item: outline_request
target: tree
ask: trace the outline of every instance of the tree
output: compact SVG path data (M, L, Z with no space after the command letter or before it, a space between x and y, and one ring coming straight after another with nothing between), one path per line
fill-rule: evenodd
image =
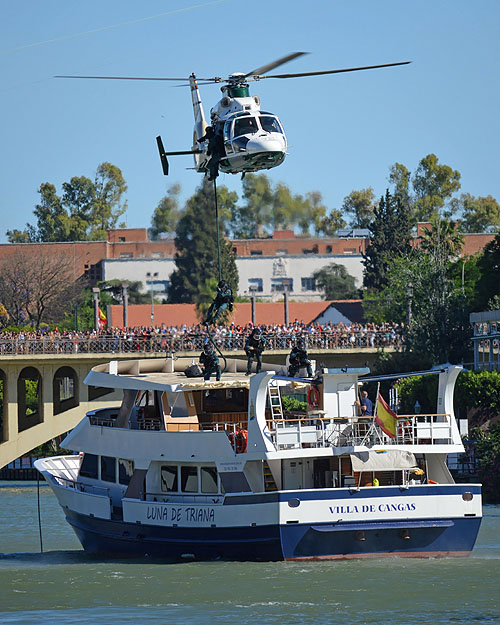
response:
M458 231L456 222L446 217L442 218L435 216L431 220L431 227L425 230L420 239L420 244L421 248L434 255L439 262L445 263L458 256L463 248L464 240L463 234Z
M172 274L168 297L168 303L198 303L209 279L213 277L218 283L217 239L214 204L213 187L205 178L193 196L188 201L183 214L178 224L175 242L177 250L175 257L176 269ZM220 239L222 278L226 280L236 295L238 284L238 276L234 256L231 251L231 245L222 235L224 231L224 220L221 216L221 235ZM218 195L219 207L219 212L222 216L228 209L223 200L224 194ZM226 192L225 196L230 197Z
M364 286L375 291L379 291L387 284L389 267L392 260L397 257L406 255L411 251L412 231L412 221L410 215L410 209L408 204L403 204L400 199L392 196L387 189L385 197L381 198L374 210L374 217L369 226L370 232L370 243L363 257L364 271Z
M477 264L480 274L476 284L476 289L474 307L475 311L484 311L489 309L489 302L497 296L500 296L500 281L498 277L500 274L500 232L495 238L486 245L482 253L477 260Z
M359 297L359 291L356 286L354 276L350 275L344 265L332 263L327 266L317 271L313 275L317 288L324 291L324 299L329 300L356 299Z
M436 154L429 154L420 161L412 181L415 194L415 205L416 215L419 221L426 221L438 214L452 194L460 189L460 180L461 176L459 172L446 165L439 164Z
M461 227L463 231L470 233L495 232L500 230L500 205L495 198L490 195L483 197L475 197L468 193L461 195L459 199L451 202L455 212L460 213L461 219Z
M375 196L372 187L367 187L369 188L358 190L353 190L349 195L345 197L342 207L343 213L351 216L350 226L356 228L368 228L373 218L374 204L374 200Z
M399 200L403 206L413 209L413 199L410 192L411 172L402 164L397 162L390 167L389 183L395 186L392 194L394 198Z
M338 209L333 208L330 212L330 214L326 216L321 220L320 225L318 230L318 234L323 234L327 236L332 236L340 229L345 228L346 224L345 220L343 218L342 212Z
M234 237L243 239L256 237L260 231L271 223L274 197L270 182L266 175L247 174L242 182L244 205L234 205L231 217L230 226Z
M78 288L75 284L75 278L72 258L62 253L56 253L52 250L44 249L28 249L17 249L0 263L0 299L8 313L11 323L15 325L23 325L28 324L37 328L44 322L60 318Z
M167 195L162 198L156 208L152 216L151 227L149 230L149 235L151 239L156 239L160 233L174 233L180 216L178 200L178 196L181 190L180 184L173 184L168 190Z
M74 177L68 182L64 182L62 186L63 192L61 197L58 196L54 185L48 182L42 183L39 189L41 200L35 207L34 214L37 220L36 225L28 224L24 233L17 230L7 232L10 242L18 242L23 239L32 242L53 242L99 240L105 240L107 229L116 227L119 217L126 211L126 203L121 199L127 188L121 170L114 165L106 162L98 165L94 181L84 176Z

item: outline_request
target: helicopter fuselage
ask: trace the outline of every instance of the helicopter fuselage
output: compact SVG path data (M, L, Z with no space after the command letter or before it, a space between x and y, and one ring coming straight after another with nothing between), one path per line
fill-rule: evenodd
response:
M226 173L245 173L268 169L280 165L286 156L287 142L280 119L272 113L261 111L259 96L250 96L248 86L239 84L235 86L230 84L222 87L223 97L210 111L211 127L220 138L220 144L223 148L217 156L219 160L219 169ZM201 172L206 172L210 158L208 141L198 142L205 134L207 126L195 78L193 75L190 79L195 120L193 150L197 148L201 151L194 155L196 169Z

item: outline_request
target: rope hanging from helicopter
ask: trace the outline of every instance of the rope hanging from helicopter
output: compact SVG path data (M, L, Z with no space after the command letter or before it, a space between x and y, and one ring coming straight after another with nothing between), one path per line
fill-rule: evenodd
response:
M217 249L218 271L219 282L218 283L218 293L208 312L204 323L209 340L224 362L224 367L220 373L224 373L227 368L227 360L214 339L210 330L210 321L215 321L221 312L221 308L224 304L217 306L217 300L219 297L219 289L222 284L222 276L221 257L220 240L219 223L218 204L217 193L216 178L215 176L213 181L215 210L216 232Z

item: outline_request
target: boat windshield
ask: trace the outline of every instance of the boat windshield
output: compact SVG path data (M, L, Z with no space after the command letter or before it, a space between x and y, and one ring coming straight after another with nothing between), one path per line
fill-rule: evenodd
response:
M236 137L243 135L256 133L258 129L258 126L256 118L250 116L246 116L235 119L234 126L233 136Z
M267 132L283 133L279 120L275 116L269 115L261 115L259 119L263 130Z

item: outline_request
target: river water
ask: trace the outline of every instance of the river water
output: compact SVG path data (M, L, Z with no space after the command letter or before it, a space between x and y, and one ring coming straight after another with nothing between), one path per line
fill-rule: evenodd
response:
M6 482L0 484L0 624L106 625L130 624L151 625L220 624L257 625L314 624L455 625L485 623L500 624L500 506L486 506L478 541L471 557L434 559L373 559L356 561L305 563L235 563L225 562L166 564L144 561L139 562L96 560L85 555L49 488L40 487L43 546L45 553L40 553L36 486L5 488Z

